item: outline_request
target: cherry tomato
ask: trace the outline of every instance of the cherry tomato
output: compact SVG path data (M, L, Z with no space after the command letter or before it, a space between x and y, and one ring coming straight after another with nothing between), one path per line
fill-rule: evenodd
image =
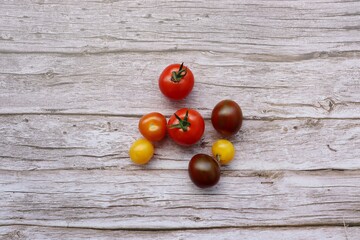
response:
M220 178L220 168L219 164L215 159L208 155L204 154L198 154L194 156L193 156L189 163L188 169L189 175L191 179L194 184L201 188L205 188L213 186L217 184Z
M240 130L242 123L243 117L241 109L237 103L231 100L223 100L216 105L212 111L211 120L214 127L219 133L225 136L230 136L235 134Z
M135 141L130 148L129 153L129 155L132 161L137 164L144 164L148 163L153 156L154 152L154 148L152 144L149 140L142 138Z
M229 163L233 160L235 153L235 149L233 145L230 141L223 139L221 139L217 141L212 145L212 153L215 158L222 164L224 165Z
M160 113L156 112L152 112L143 116L140 120L138 126L140 133L147 139L151 141L159 141L163 139L165 137L166 133L166 120L164 116Z
M184 108L179 110L171 116L168 122L168 132L170 137L177 143L181 145L188 146L194 144L200 140L204 132L205 128L205 123L203 117L196 110Z
M161 74L159 78L159 87L162 93L167 97L171 99L178 100L183 99L190 93L193 88L194 84L194 78L193 74L189 68L183 65L184 64L172 64L166 67Z

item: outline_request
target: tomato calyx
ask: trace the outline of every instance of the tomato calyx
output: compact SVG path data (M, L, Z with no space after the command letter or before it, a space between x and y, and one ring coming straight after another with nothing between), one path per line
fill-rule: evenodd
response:
M177 119L178 119L179 123L177 124L173 124L168 127L173 128L177 128L182 129L185 133L188 129L188 128L191 124L188 120L188 111L187 109L184 119L181 119L175 112L174 114Z
M180 66L178 71L174 71L172 72L171 81L175 82L176 83L180 82L183 77L187 74L187 67L183 68L183 64L184 64L183 62Z

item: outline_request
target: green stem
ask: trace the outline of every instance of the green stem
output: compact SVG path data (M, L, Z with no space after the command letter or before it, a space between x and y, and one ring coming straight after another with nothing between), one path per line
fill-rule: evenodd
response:
M189 126L191 126L190 122L188 120L188 111L187 109L184 119L181 119L176 113L174 114L177 119L178 119L179 123L177 124L173 124L168 127L170 128L177 128L181 129L185 132L187 131Z
M220 164L221 160L221 155L220 154L216 154L216 159Z
M187 68L182 65L184 64L183 62L180 66L178 71L173 71L172 74L171 81L176 82L180 82L180 81L187 73Z

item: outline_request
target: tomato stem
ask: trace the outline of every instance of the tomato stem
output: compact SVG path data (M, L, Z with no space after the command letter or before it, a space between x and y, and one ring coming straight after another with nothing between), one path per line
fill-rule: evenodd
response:
M215 157L218 162L220 163L221 161L221 155L220 154L216 154L216 157Z
M176 82L176 83L181 81L180 80L187 74L187 68L182 66L184 63L183 62L180 66L178 71L173 71L172 74L171 81Z
M177 128L181 129L185 132L187 131L189 126L191 126L190 122L188 120L188 111L187 109L184 119L181 119L175 112L174 114L177 119L178 119L179 123L177 124L173 124L168 127L170 128Z

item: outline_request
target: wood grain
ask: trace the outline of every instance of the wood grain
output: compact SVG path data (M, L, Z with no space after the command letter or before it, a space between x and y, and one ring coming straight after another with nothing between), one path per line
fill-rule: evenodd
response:
M137 128L139 117L91 116L74 116L22 115L20 116L6 116L0 117L1 124L0 129L0 146L2 150L0 154L0 170L59 170L63 169L76 170L121 168L126 169L137 169L128 158L128 150L133 141L141 136ZM237 152L234 161L223 169L236 170L256 170L260 171L275 170L307 170L326 169L359 170L360 142L360 122L356 120L322 120L298 119L300 120L245 121L241 131L235 136L229 139L234 143ZM201 152L210 154L213 142L220 137L213 128L211 122L207 120L205 133L201 141L193 147L189 148L180 147L169 138L156 145L156 155L147 168L152 169L187 169L187 163L194 154Z
M75 3L70 0L63 1L27 0L18 3L14 1L3 1L0 22L3 30L1 52L34 53L100 53L129 51L134 52L172 51L176 50L185 51L215 51L247 54L251 57L267 57L276 59L281 55L285 55L284 60L311 58L316 53L322 55L332 54L348 55L359 54L360 49L359 38L359 1L322 0L318 1L268 1L262 0L255 3L250 0L235 1L231 0L221 1L158 1L86 1L82 0Z
M326 240L337 240L341 239L352 240L356 240L359 234L359 228L355 227L314 227L292 228L247 228L243 229L233 228L206 229L202 230L187 230L147 231L112 230L112 231L88 229L65 228L65 230L61 228L44 227L15 226L17 227L0 227L0 239L75 239L86 239L95 238L100 240L119 239L142 239L147 240L156 239L160 240L175 239L201 239L216 240L220 237L225 240L236 239L240 238L244 240L256 240L260 239L275 240L286 240L290 239L297 240L317 240L321 239Z
M174 59L174 53L137 54L130 53L93 56L29 55L3 55L4 66L0 71L0 84L4 90L0 93L0 113L5 114L31 113L62 114L81 114L140 115L156 110L168 116L183 106L201 109L204 116L209 119L213 107L222 99L230 98L235 100L240 104L247 119L308 118L349 118L360 119L360 84L358 76L360 75L359 58L329 58L296 62L257 62L245 60L242 54L195 53L178 53ZM187 99L177 102L169 101L162 96L158 88L158 78L163 68L173 61L185 61L193 70L196 80L194 90Z
M87 1L26 0L22 1L2 0L0 15L0 239L221 239L331 239L358 240L360 236L360 77L360 2L331 0L272 1L230 0L219 1L111 0ZM127 152L131 143L138 137L137 124L140 115L158 110L168 117L181 107L195 108L205 117L207 129L201 142L190 148L181 148L168 139L156 145L156 155L148 166L131 165ZM217 102L229 97L241 105L245 118L243 129L231 139L238 153L233 163L223 168L221 182L214 189L200 190L191 183L187 175L187 164L192 155L199 152L210 153L211 144L220 137L212 128L209 120L212 109ZM183 101L173 102L163 97L158 90L157 79L163 68L173 62L185 62L195 74L196 84L190 96Z
M317 226L343 226L343 220L349 225L359 226L360 221L359 215L360 203L360 171L337 172L333 171L309 172L286 172L264 175L250 171L224 171L218 185L211 189L201 190L192 184L186 170L158 170L140 169L130 170L117 170L91 170L86 172L75 170L13 171L1 171L0 180L1 187L0 204L0 225L27 225L61 227L74 227L104 229L180 229L225 227L292 226L300 225Z

